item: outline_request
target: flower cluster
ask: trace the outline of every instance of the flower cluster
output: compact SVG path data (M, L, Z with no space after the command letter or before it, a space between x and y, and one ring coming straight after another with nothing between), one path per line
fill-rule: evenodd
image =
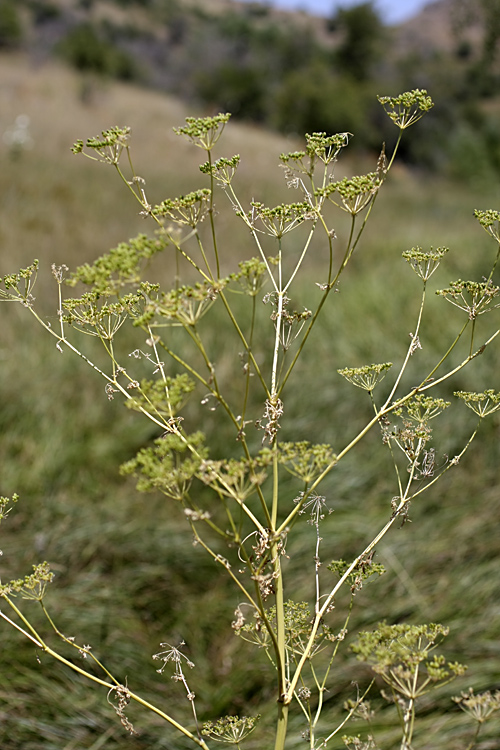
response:
M458 280L450 283L450 287L436 291L436 294L443 297L452 304L467 313L470 320L474 320L477 316L496 308L499 305L490 306L493 299L499 295L500 287L496 286L490 281L479 282Z
M265 480L267 476L266 468L272 462L272 451L260 451L258 458L253 460L232 458L227 460L210 460L206 459L201 462L197 475L201 481L215 489L218 493L228 497L237 497L240 502L245 502Z
M182 665L183 660L189 668L194 668L195 665L181 650L185 644L183 640L178 647L171 646L169 643L159 643L162 648L167 647L167 650L154 654L152 658L155 660L160 660L164 663L157 671L161 674L169 662L174 663L175 674L180 675L182 674Z
M213 164L206 162L200 166L200 171L204 174L209 174L216 178L221 186L225 186L230 185L240 161L240 155L236 155L230 158L220 158Z
M421 425L427 424L428 421L435 418L443 411L451 405L451 402L447 402L440 398L436 398L422 394L417 394L411 398L406 400L402 406L395 409L394 413L398 415L406 414L406 417L411 421Z
M230 275L230 280L238 282L246 294L250 296L255 297L261 290L266 280L267 270L266 264L258 258L253 258L239 263L239 272Z
M382 576L386 571L383 565L378 563L373 562L373 552L368 555L361 557L348 575L347 579L351 586L351 593L353 594L361 589L364 583L373 576ZM331 572L335 573L341 578L345 575L351 565L342 559L331 562L327 567Z
M422 394L416 394L393 412L402 418L402 426L382 427L383 442L387 443L394 442L406 457L409 463L407 468L413 479L425 479L433 476L435 467L435 449L427 450L426 446L431 439L432 431L429 422L438 416L442 411L450 406L450 402L446 402L442 399L429 397Z
M492 714L500 709L500 691L497 690L493 695L489 690L475 695L472 687L466 692L462 692L460 696L453 697L453 701L458 704L460 708L468 714L479 724L484 723Z
M23 578L11 581L7 584L0 586L0 596L7 596L20 594L23 599L28 599L38 601L42 601L45 594L47 585L53 581L54 575L50 570L50 566L47 561L37 565L33 565L33 573L28 575Z
M84 293L81 298L65 300L62 305L65 312L62 317L63 321L73 326L78 330L91 336L96 336L103 340L111 341L116 333L127 319L127 307L123 302L109 303L100 303L101 294L96 291Z
M253 201L251 204L251 210L246 214L240 211L236 212L245 222L251 229L273 236L278 239L282 239L283 235L291 231L299 225L305 220L314 217L310 206L307 202L284 204L271 208L266 206L260 202ZM263 225L264 229L260 229L256 225L257 220Z
M202 734L209 736L212 740L237 745L253 731L260 718L260 714L254 717L241 717L234 715L232 716L226 716L219 719L215 722L209 721L203 723Z
M184 326L195 326L210 308L217 298L218 294L230 279L221 279L215 285L207 282L197 283L192 286L184 285L162 295L160 300L152 301L150 306L152 311L167 321Z
M0 289L0 300L21 302L26 307L32 307L35 298L32 293L34 285L36 281L39 266L39 262L36 258L33 263L25 268L14 274L8 274L0 278L0 282L4 285L5 289Z
M14 504L18 501L19 497L15 492L11 498L2 496L0 496L0 522L6 518L9 513L11 509L10 504Z
M388 370L392 367L392 363L384 363L380 364L374 364L357 368L343 368L336 371L354 385L372 393L374 388L384 377Z
M136 237L120 244L99 258L91 264L86 263L79 267L71 275L67 282L69 286L74 286L79 282L93 287L96 292L116 293L128 285L140 285L144 265L158 253L164 250L167 245L165 237L150 238L143 234L140 234Z
M304 150L280 154L280 160L288 169L300 174L304 174L312 178L316 164L318 160L327 165L335 162L342 148L347 147L351 134L346 132L332 135L328 135L323 132L316 132L318 133L306 134L306 149Z
M187 117L185 126L174 129L175 134L186 137L193 144L209 152L215 145L221 136L225 126L231 117L230 113L221 114L211 117L198 118L194 117Z
M91 137L86 140L85 147L94 151L98 154L98 160L102 162L117 165L124 148L129 148L127 143L130 133L130 127L115 127L102 131L101 136ZM74 154L78 154L82 153L90 158L95 159L95 158L84 152L84 141L78 140L71 149Z
M348 750L379 750L379 747L374 740L373 736L369 735L366 740L362 740L359 735L354 736L348 735L342 736L342 740L347 749Z
M144 413L150 413L168 420L172 418L186 403L195 386L194 382L185 372L173 377L160 378L156 380L143 379L140 383L134 383L138 393L126 401L126 407Z
M423 252L420 247L415 247L408 251L402 252L402 257L407 261L417 275L425 282L427 281L438 267L441 260L448 251L448 248L437 248L435 251L432 247L430 252Z
M490 209L488 210L475 210L474 215L478 220L480 224L487 232L491 234L493 238L500 242L500 211Z
M460 399L473 411L480 417L482 418L491 414L500 409L500 392L496 392L492 389L489 389L483 392L470 392L458 391L453 394Z
M354 176L350 178L344 178L338 182L332 183L326 188L320 192L328 197L333 203L354 216L364 210L374 198L382 184L382 180L376 172L371 172L367 174ZM342 205L336 202L333 197L334 193L338 193L341 199Z
M314 155L322 161L325 165L335 161L341 149L348 145L349 139L352 134L346 132L329 135L323 132L318 132L311 134L306 134L306 150L309 157Z
M383 622L372 632L361 632L351 648L360 660L368 662L376 673L396 692L409 701L426 694L438 684L446 684L456 677L465 673L467 667L455 662L446 662L443 656L434 654L437 643L448 634L449 629L439 624L419 625L398 624L393 626Z
M378 100L392 121L402 130L407 128L412 125L424 116L434 105L431 97L427 95L427 91L416 89L395 97L383 96L379 96Z
M164 436L154 441L154 446L141 449L135 457L121 466L121 473L125 475L133 475L138 478L137 489L141 491L148 491L159 490L166 496L179 501L184 499L203 459L207 457L207 452L203 445L204 437L202 433L197 432L187 436L167 432Z
M288 652L292 655L300 657L304 652L307 642L310 638L313 619L309 606L306 602L296 602L289 600L284 603L284 620L286 647ZM267 629L264 625L260 614L254 613L255 621L242 624L241 627L235 628L235 634L247 641L266 649L270 647L270 637ZM313 650L311 656L321 651L327 642L333 642L340 639L323 621L320 628L315 634ZM276 608L273 604L266 612L267 619L271 626L275 626L276 620Z
M166 216L179 225L186 225L194 228L205 219L208 212L211 196L211 192L208 188L204 188L174 199L166 199L159 204L153 207L151 211L153 216L160 217Z
M291 474L308 484L312 483L321 473L326 467L334 462L336 457L330 445L326 444L320 444L314 445L306 441L294 442L296 443L288 442L280 443L279 448L278 460L287 470Z

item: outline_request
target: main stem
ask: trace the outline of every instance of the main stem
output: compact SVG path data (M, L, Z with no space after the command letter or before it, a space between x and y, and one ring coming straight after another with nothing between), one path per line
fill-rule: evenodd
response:
M275 745L275 750L284 750L287 729L288 715L288 705L284 705L284 698L287 688L286 659L285 620L284 601L284 589L279 546L279 538L274 537L277 524L278 497L279 489L278 474L279 468L277 452L275 452L273 463L273 487L272 524L272 531L274 538L271 544L271 553L274 577L276 616L277 656L276 661L278 672L278 714Z
M287 703L286 706L281 699L278 703L278 716L275 745L275 750L284 750L287 730L288 716L289 707Z

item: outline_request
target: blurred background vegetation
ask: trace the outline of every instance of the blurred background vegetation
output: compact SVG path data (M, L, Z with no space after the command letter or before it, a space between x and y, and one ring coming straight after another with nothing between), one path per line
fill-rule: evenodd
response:
M438 289L457 277L480 279L497 250L472 217L473 208L497 208L500 161L499 131L498 2L441 1L400 27L387 28L370 2L323 19L274 11L265 4L176 0L0 1L0 274L12 272L39 257L42 266L36 292L38 305L56 323L56 298L50 263L82 264L148 227L111 169L71 155L70 144L112 125L131 125L134 162L154 203L204 185L197 167L201 155L171 133L186 115L230 110L240 122L229 125L218 155L242 154L237 184L241 196L270 204L291 199L278 163L279 153L300 148L303 131L350 131L356 135L338 167L339 176L373 169L382 140L390 150L396 134L374 97L422 86L435 98L436 108L407 135L400 159L378 199L368 231L332 306L325 312L285 397L295 431L282 437L343 445L370 412L369 402L335 373L338 367L402 359L418 308L418 283L400 253L416 245L452 248L434 282ZM0 490L3 495L18 491L22 500L2 528L2 580L26 574L34 562L49 559L58 575L47 602L61 630L87 644L136 691L187 717L189 706L173 681L157 674L151 657L161 641L185 639L196 668L190 675L203 719L260 711L268 695L268 666L262 657L228 634L238 597L211 562L192 545L177 510L157 495L138 496L133 483L119 476L118 467L155 436L148 425L105 395L102 381L67 352L60 354L23 308L3 304L0 340ZM499 419L492 417L460 466L410 510L411 523L390 534L377 553L388 574L358 594L351 635L385 617L393 622L439 621L451 627L444 653L471 666L465 680L425 704L416 746L449 750L466 747L470 731L463 715L448 698L470 684L477 690L500 688L499 488ZM131 709L139 736L127 738L104 695L35 652L14 633L3 627L0 649L0 746L6 750L61 750L129 747L133 750L185 747L153 717ZM335 512L325 521L325 557L348 558L386 520L394 491L378 434L365 439L358 456L339 467L323 490ZM430 299L418 363L432 362L456 332L462 317L441 299ZM349 657L347 645L341 652L324 719L332 724L352 690L351 679L366 683L367 673ZM489 350L440 394L447 399L455 389L498 388L498 355ZM297 555L289 562L289 575L305 598L313 571L311 526L297 531ZM254 250L219 196L221 244L232 249L226 272ZM453 456L473 429L473 416L464 410L457 420L443 415L437 454ZM215 306L207 335L220 367L233 374L232 348L220 343L222 315ZM302 304L314 304L323 249L318 244L297 297ZM377 735L384 748L396 747L391 710L379 705ZM223 434L209 414L202 425L217 457L227 450ZM478 748L500 749L498 724L491 725ZM156 272L167 282L171 273L167 256ZM195 427L199 400L194 399L187 412ZM289 746L302 745L299 722ZM338 601L338 626L342 625L342 600ZM136 345L124 336L124 352Z
M338 132L347 130L355 134L354 149L376 148L381 137L389 137L390 126L375 103L375 94L395 94L413 88L431 88L438 107L433 118L407 139L405 159L464 180L500 170L500 139L497 124L500 65L497 52L500 35L499 0L439 0L426 7L418 16L397 27L386 27L375 3L369 0L348 8L336 9L328 19L276 10L264 2L236 2L232 0L21 0L2 0L0 7L0 50L23 50L35 66L56 55L86 76L80 95L92 99L94 75L128 81L176 95L191 106L213 111L231 111L235 117L288 134L318 131Z

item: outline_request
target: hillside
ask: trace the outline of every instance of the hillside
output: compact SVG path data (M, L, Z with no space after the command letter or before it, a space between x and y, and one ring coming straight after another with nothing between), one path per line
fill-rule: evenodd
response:
M178 98L134 84L95 79L91 81L56 60L35 67L23 53L4 53L0 58L0 151L4 164L0 180L2 191L0 234L3 249L0 258L0 273L12 272L12 266L31 262L34 257L45 258L47 263L69 261L74 264L104 251L123 239L142 231L143 224L132 201L121 193L112 170L74 157L69 148L75 140L92 136L113 125L129 125L132 129L131 144L138 173L147 176L148 193L154 202L200 186L199 153L173 134L172 128L183 123L185 116L200 112ZM486 200L491 183L477 179L474 189L465 193L459 183L440 192L440 201L429 206L427 192L438 178L417 171L413 173L399 165L393 193L387 199L388 207L394 204L391 247L424 242L465 248L476 234L469 220L472 209ZM289 199L282 170L277 168L280 153L304 147L303 137L280 134L252 124L232 120L226 134L224 154L240 153L242 161L238 174L243 194L273 203ZM359 155L350 147L338 167L339 176L373 168L377 154ZM397 218L409 212L416 218L425 215L414 228ZM463 223L451 220L458 204L464 218ZM97 239L91 227L90 216L94 217L100 228ZM15 124L19 116L27 118L27 129ZM388 144L394 143L394 133L389 130Z
M52 0L48 2L36 0L18 0L15 5L7 0L3 5L0 27L0 43L3 48L18 47L39 60L56 55L58 45L69 33L83 24L89 24L134 56L137 52L147 53L150 46L149 75L161 79L159 69L164 65L160 54L170 56L189 44L189 36L195 27L197 36L205 36L201 27L205 24L215 36L211 39L217 47L218 36L240 36L242 42L254 33L276 31L279 27L284 34L305 35L310 45L331 49L341 44L343 32L338 15L327 18L310 15L303 11L289 11L272 7L266 3L235 0L109 0ZM462 43L464 38L477 49L482 41L487 20L478 5L470 0L429 0L426 6L408 21L391 28L386 40L398 52L389 54L386 59L396 58L405 53L452 53L458 37Z
M72 0L5 0L0 9L0 48L7 52L26 55L35 67L57 57L84 75L80 96L91 98L98 78L128 81L182 98L191 109L208 112L231 111L234 117L290 135L316 131L356 133L355 149L377 149L376 131L389 138L390 129L374 103L377 94L425 87L440 104L419 134L409 136L404 156L407 160L466 179L500 172L500 140L493 116L497 106L500 77L495 3L478 4L469 0L440 0L430 3L416 16L398 27L386 28L371 3L344 10L329 18L312 17L305 13L278 11L258 2L244 3L231 0ZM472 156L463 163L464 144L474 141Z

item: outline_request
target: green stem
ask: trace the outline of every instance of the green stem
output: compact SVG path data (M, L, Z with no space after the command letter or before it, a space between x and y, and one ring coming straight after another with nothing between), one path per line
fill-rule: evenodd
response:
M470 343L469 356L472 356L473 351L474 335L475 330L476 318L474 318L472 322L471 341Z
M284 750L287 732L288 718L288 705L284 704L281 700L278 703L278 715L274 750Z
M248 351L247 356L245 378L245 389L241 414L241 422L240 427L241 431L244 431L245 423L245 419L248 403L250 387L250 379L251 375L250 366L250 351ZM248 341L250 350L253 345L253 339L255 327L256 311L256 299L255 295L252 295L252 310L251 317L250 332Z
M462 328L444 355L428 374L423 383L427 383L432 378L434 374L448 357L458 343L470 321L468 318L462 327ZM437 382L441 382L445 378L449 377L450 373L448 373L437 381L433 381L431 385L434 386ZM458 368L459 369L465 365L474 355L470 355ZM458 370L456 368L450 372L452 374Z
M281 380L279 389L276 396L280 397L284 387L294 368L296 363L300 356L305 346L307 340L325 302L332 288L333 288L330 283L319 301L318 306L311 319L300 344L285 374Z
M212 237L216 266L217 279L220 279L220 266L215 226L214 215L214 202L213 198L214 192L214 178L211 167L212 167L212 161L211 150L207 151L210 170L210 205L208 213L209 213Z
M228 565L223 562L221 556L214 552L206 543L199 534L199 533L194 524L190 522L191 529L192 529L194 538L212 558L216 562L217 562L223 566L233 581L240 590L248 602L254 607L255 611L259 611L259 607L250 594L232 571Z
M242 331L234 315L223 291L219 291L219 295L224 305L232 323L251 361L257 375L261 383L268 398L271 396L268 390L267 385L258 365Z
M110 691L115 690L120 683L114 679L115 684L112 684L95 676L66 659L47 645L42 639L36 638L31 635L0 611L0 616L30 640L35 643L40 650L48 654L58 661L89 680L106 688ZM209 750L204 740L197 737L167 714L162 711L158 708L127 689L128 697L158 715L204 750ZM9 604L13 606L12 602L5 597ZM17 611L17 607L13 608Z
M415 332L412 336L412 340L408 348L406 356L401 368L389 395L386 400L386 404L390 403L396 391L407 366L409 360L414 350L414 343L418 338L425 302L426 292L426 283L424 280L421 302L416 327ZM458 341L457 337L456 341Z
M408 500L403 498L397 510L375 537L355 559L350 565L337 583L325 598L321 608L316 614L311 629L310 635L302 656L297 666L293 677L290 681L284 699L285 703L290 703L292 699L303 669L306 662L309 658L315 641L317 632L321 624L323 617L328 610L335 596L340 589L361 560L365 558L377 545L390 529L399 515L399 511L407 504Z
M446 354L421 383L391 405L388 398L378 412L350 442L330 463L315 480L309 489L282 523L277 531L280 533L290 525L300 511L310 495L323 480L347 453L371 430L373 426L379 422L380 418L398 408L414 395L427 390L448 379L467 365L470 361L483 352L486 347L500 334L500 329L495 332L475 353L468 357L455 367L436 380L431 380L432 375L444 361L457 343L469 322L467 321Z
M277 310L275 320L275 337L273 351L273 357L271 379L271 384L270 399L274 406L276 402L277 388L277 381L278 359L279 354L281 330L283 311L283 304L284 292L282 288L282 265L281 238L279 241L278 266L278 273L279 279L277 297Z
M50 616L42 600L40 602L44 614L57 636L61 638L66 643L80 652L82 652L82 647L64 635L57 627ZM92 652L86 650L85 655L92 659L92 660L107 676L111 680L118 686L120 684L99 660L95 656Z
M314 223L303 249L300 257L288 281L283 289L284 294L287 291L301 266L308 249L313 236L315 230L316 224Z
M213 281L214 279L212 271L210 267L209 262L204 249L202 241L197 229L196 228L195 233L196 240L202 257L206 267L211 280Z
M399 134L395 145L393 151L391 158L387 166L386 170L386 174L388 173L391 168L395 158L400 143L402 138L403 131L404 130L400 128Z
M271 530L274 536L270 549L274 578L276 610L277 650L276 657L278 670L279 690L279 694L278 701L280 702L286 689L286 649L285 626L284 592L283 577L280 558L279 539L274 533L276 528L277 522L279 491L279 479L278 474L279 470L278 455L276 450L273 459L273 495L271 521Z
M321 745L324 748L331 739L345 726L352 717L355 712L359 706L364 700L368 694L374 684L375 680L373 679L363 694L356 702L347 715L344 719L329 736L324 739Z
M440 477L437 477L412 495L406 496L401 498L398 508L390 519L356 559L351 564L344 574L330 592L325 598L321 608L316 614L312 627L310 636L302 657L298 664L293 678L290 682L285 698L285 702L291 702L295 690L303 668L310 654L313 647L316 634L321 623L322 618L333 600L338 591L343 585L352 571L353 571L361 560L373 550L390 529L404 506L408 504L411 500L433 484ZM470 445L477 432L477 426L472 435L469 439L466 445L454 460L441 472L440 476L446 471L458 462Z
M487 284L491 281L493 276L500 257L500 242L499 244L498 242L499 246L496 257L489 275L486 281Z

